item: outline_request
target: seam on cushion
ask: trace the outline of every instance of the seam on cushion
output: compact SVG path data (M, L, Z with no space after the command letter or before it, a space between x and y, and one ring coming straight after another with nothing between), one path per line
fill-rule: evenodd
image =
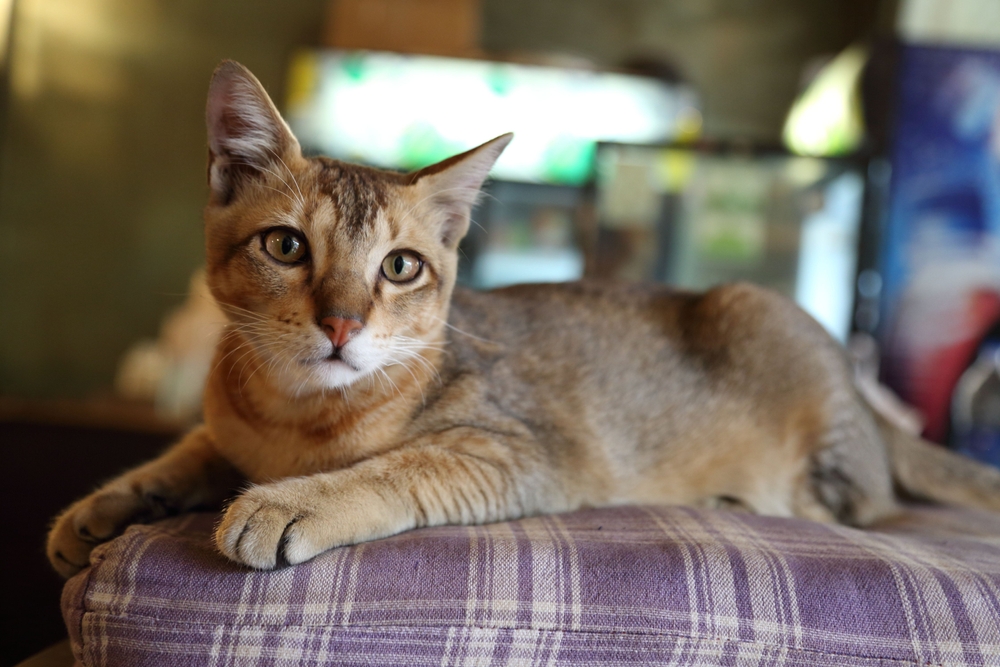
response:
M81 665L86 665L87 649L87 639L84 629L85 619L90 615L98 614L89 607L90 595L90 590L94 582L94 570L104 559L100 558L95 562L91 563L87 570L85 583L83 587L81 603L80 607L81 611L77 631L80 638L80 656L79 661Z
M191 622L134 612L114 612L106 610L92 610L89 614L113 618L132 619L194 628L226 626L235 627L247 627L252 626L264 629L296 628L322 630L332 628L377 630L381 628L460 628L464 627L488 630L508 631L561 632L583 633L597 636L602 635L627 634L638 636L658 636L681 637L689 639L702 639L720 642L735 642L749 645L770 646L784 646L792 650L800 650L829 655L856 655L851 653L842 653L821 651L817 649L798 648L785 644L743 640L737 637L715 636L704 634L689 634L673 631L659 631L653 630L645 632L640 629L622 630L571 630L555 627L536 627L528 625L518 625L514 626L470 624L457 625L446 623L415 623L411 625L381 624L307 624L291 625L277 622L269 623L258 622L242 624L216 621L212 622L195 621ZM916 665L926 665L930 667L940 667L942 663L925 662L911 662ZM881 659L899 661L899 658L863 658L873 660ZM906 644L912 646L912 639ZM848 638L840 640L848 643Z
M464 625L314 625L256 624L256 627L272 629L299 629L306 633L322 630L355 630L378 631L404 630L415 631L424 629L439 630L452 630L475 629L491 631L501 631L558 632L568 635L579 635L599 637L614 636L659 637L685 639L722 644L730 643L739 645L781 649L813 655L848 658L874 663L887 662L902 665L911 665L919 667L947 667L941 662L922 662L915 660L887 657L869 657L848 653L789 646L784 644L742 640L737 638L721 638L704 635L689 634L673 632L648 632L620 631L598 632L583 630L569 630L531 627L509 628L486 626L472 624ZM119 618L132 618L149 621L151 625L166 625L190 627L216 628L220 626L231 627L250 627L251 624L221 623L202 623L171 620L167 621L152 616L136 614L108 614L104 612L91 612L91 615L104 615Z

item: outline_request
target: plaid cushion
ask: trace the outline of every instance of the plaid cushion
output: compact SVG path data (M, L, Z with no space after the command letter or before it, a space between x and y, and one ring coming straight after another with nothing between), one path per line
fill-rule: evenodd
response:
M130 530L94 553L94 566L67 583L62 604L77 659L83 665L145 666L424 665L830 665L1000 665L1000 515L923 507L870 531L784 519L675 507L624 507L585 511L484 526L423 529L376 542L334 550L302 565L267 573L240 569L215 553L210 538L215 516L192 515Z

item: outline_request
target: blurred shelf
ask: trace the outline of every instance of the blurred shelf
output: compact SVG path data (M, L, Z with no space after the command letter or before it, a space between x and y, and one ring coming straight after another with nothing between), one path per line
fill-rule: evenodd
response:
M0 423L34 423L99 428L157 434L178 434L189 428L191 424L167 418L157 413L152 405L103 396L80 399L29 399L14 397L0 396Z

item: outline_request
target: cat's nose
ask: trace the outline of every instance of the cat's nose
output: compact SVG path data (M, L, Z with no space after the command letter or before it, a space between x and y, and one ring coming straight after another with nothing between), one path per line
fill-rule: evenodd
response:
M334 346L334 350L338 350L346 344L352 336L363 328L363 324L360 320L354 319L347 319L336 317L325 317L320 322L321 327Z

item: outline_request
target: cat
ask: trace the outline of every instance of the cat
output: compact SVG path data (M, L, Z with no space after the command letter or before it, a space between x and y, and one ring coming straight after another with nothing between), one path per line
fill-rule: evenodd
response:
M63 511L51 529L46 552L56 570L67 577L87 566L91 550L132 524L224 501L244 485L225 507L215 538L219 551L234 562L261 569L300 563L326 550L426 526L491 522L593 506L640 503L736 506L762 514L865 526L898 512L896 485L910 495L1000 511L1000 473L899 431L876 414L858 395L844 351L818 324L784 297L745 283L694 294L654 285L579 283L512 287L484 293L455 288L457 253L481 185L513 135L502 136L433 166L405 175L304 154L259 82L242 65L226 61L213 74L207 104L210 197L205 212L208 284L231 324L220 342L204 396L204 422L160 457L112 481Z

